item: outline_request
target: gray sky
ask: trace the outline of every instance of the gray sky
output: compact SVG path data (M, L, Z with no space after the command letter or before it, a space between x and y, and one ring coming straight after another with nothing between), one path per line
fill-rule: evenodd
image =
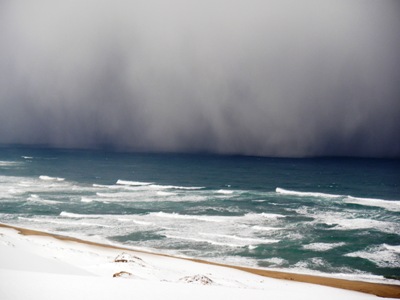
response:
M44 144L56 147L85 148L107 148L130 151L210 152L214 153L295 157L333 155L383 157L400 157L400 0L201 0L145 0L141 1L69 0L0 0L0 143Z

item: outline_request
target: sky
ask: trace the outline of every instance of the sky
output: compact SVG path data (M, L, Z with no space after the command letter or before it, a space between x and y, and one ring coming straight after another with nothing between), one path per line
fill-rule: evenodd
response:
M0 0L0 144L46 145L53 147L90 149L109 149L121 151L183 152L230 154L283 157L344 156L379 157L400 157L400 0L390 0L133 0L127 1L79 0Z

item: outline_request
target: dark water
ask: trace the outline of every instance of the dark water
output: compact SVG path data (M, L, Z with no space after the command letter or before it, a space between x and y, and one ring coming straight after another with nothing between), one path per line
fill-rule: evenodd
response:
M308 273L324 273L375 280L388 276L400 276L400 160L358 159L345 158L289 159L225 156L168 154L130 154L105 152L18 148L2 147L0 151L0 222L22 226L104 242L115 243L169 253L261 268L275 268Z

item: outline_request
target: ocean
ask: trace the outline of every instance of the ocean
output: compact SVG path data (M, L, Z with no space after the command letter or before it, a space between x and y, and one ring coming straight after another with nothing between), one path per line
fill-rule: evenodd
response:
M354 279L378 281L388 278L400 278L400 160L355 158L307 158L299 159L187 154L122 153L99 151L68 150L3 146L0 150L0 222L109 244L121 245L138 249L243 266Z

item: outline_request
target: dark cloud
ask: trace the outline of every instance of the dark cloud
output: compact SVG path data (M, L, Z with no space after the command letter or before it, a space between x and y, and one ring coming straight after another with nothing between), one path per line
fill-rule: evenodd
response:
M400 6L398 0L327 0L277 1L212 0L196 1L186 0L106 1L2 0L0 4L0 143L46 144L51 146L82 148L111 148L120 150L206 152L272 156L306 156L339 155L385 157L400 157Z

